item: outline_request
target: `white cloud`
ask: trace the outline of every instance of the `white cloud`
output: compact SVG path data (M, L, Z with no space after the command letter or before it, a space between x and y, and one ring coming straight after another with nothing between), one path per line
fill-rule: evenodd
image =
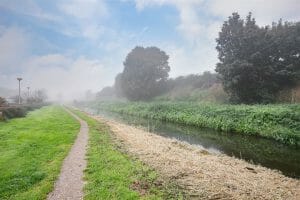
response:
M213 71L215 64L217 61L217 53L214 49L214 47L208 48L193 48L191 49L183 47L173 46L166 46L164 50L166 50L167 54L170 56L169 63L171 67L170 77L175 77L183 75L193 74L197 74L201 73L205 71Z
M25 58L28 54L29 46L30 42L25 31L19 28L15 27L12 27L8 28L3 28L0 34L0 74L4 69L7 73L9 71L13 71L18 68L19 70L21 60Z
M75 58L60 53L55 54L33 55L30 49L34 41L30 40L31 36L22 29L15 27L1 27L0 32L0 87L16 89L17 85L16 77L21 76L23 79L22 86L23 91L29 85L33 91L35 89L45 88L48 92L50 98L55 99L58 93L62 93L66 101L76 97L82 96L86 90L91 89L94 91L99 91L102 87L113 84L114 77L117 72L114 64L116 59L112 60L106 60L92 59L82 56Z
M103 35L107 28L101 25L102 20L109 16L108 8L103 0L70 0L58 5L58 7L63 14L71 17L76 19L73 21L76 23L71 26L67 26L67 29L62 31L66 34L73 36L81 36L90 40L94 41L98 39Z
M200 23L199 17L196 10L195 9L193 4L190 5L188 4L184 5L178 5L179 12L180 18L180 23L177 28L178 28L178 30L182 32L185 37L189 40L193 42L196 42L198 37L198 41L199 40L199 36L202 35L205 30L205 26L204 25Z
M140 11L150 6L164 6L162 5L174 6L178 10L179 16L179 21L176 28L186 40L186 44L184 46L168 45L163 45L162 47L170 57L170 63L171 69L170 76L175 77L181 75L185 75L193 73L200 73L204 71L213 71L217 60L217 53L215 49L215 39L221 25L220 21L206 21L206 19L202 19L200 15L205 5L205 1L203 0L135 0L137 9Z
M108 85L112 85L114 80L115 72L112 67L107 65L102 61L95 59L89 59L85 57L73 58L57 54L31 57L23 63L24 71L19 75L23 78L22 83L22 91L28 86L30 86L32 90L40 89L42 88L46 90L51 100L55 100L59 94L63 94L64 100L71 100L82 97L86 91L90 89L95 92ZM17 87L15 74L10 75L2 75L0 81L0 86L8 88L13 88Z
M96 18L108 15L108 12L106 4L101 0L69 0L60 5L60 9L67 14L75 17L81 20L93 20Z
M257 20L258 24L263 25L271 24L274 21L278 21L281 17L285 20L295 21L300 19L300 5L299 0L249 0L245 1L237 0L135 0L136 8L140 11L147 8L147 7L168 5L175 6L179 13L179 22L177 28L186 38L188 41L197 42L207 39L211 40L215 38L223 22L234 12L239 12L242 17L246 16L250 11ZM213 18L209 21L207 17ZM204 17L206 19L200 19Z
M146 41L142 38L148 30L152 31L151 26L146 24L137 33L130 30L120 30L116 27L104 26L104 21L110 18L110 11L104 0L70 0L62 2L54 1L54 10L51 11L40 7L36 1L26 0L18 7L19 2L15 0L4 0L0 2L0 7L20 14L34 17L43 20L40 24L67 35L84 38L95 45L93 51L105 51L102 59L97 58L91 59L84 56L75 57L71 55L78 55L78 49L57 49L43 45L45 52L50 49L56 49L52 52L71 52L68 57L65 53L45 53L41 55L31 55L32 46L42 43L46 45L47 41L40 42L35 36L17 27L6 28L0 25L0 86L15 88L17 85L16 76L22 75L24 87L29 86L33 88L46 88L51 98L55 98L59 92L67 99L83 94L85 90L90 89L97 91L107 85L111 85L116 74L122 70L122 62L127 54L136 44L150 46L155 45L163 49L170 57L171 77L193 73L200 73L206 70L213 70L217 61L217 53L215 49L215 40L224 20L234 11L238 11L243 17L251 10L260 25L268 24L281 18L285 20L300 20L300 5L297 0L251 0L247 1L231 0L131 0L136 2L136 8L141 12L149 7L156 6L172 6L177 9L179 20L174 28L180 33L185 40L184 44L180 45L177 41L161 41L158 37L152 41Z
M18 14L23 15L30 16L40 21L41 20L43 21L42 25L48 28L54 29L55 31L59 32L68 36L77 37L82 37L91 40L95 40L102 36L104 31L104 27L100 25L102 21L108 17L109 13L108 8L104 0L76 0L56 1L44 3L51 5L58 9L50 11L41 6L41 3L33 0L26 0L22 1L22 6L18 6L20 4L18 0L2 0L0 3L0 7Z
M238 12L242 16L246 16L250 12L252 12L257 21L260 25L265 25L270 24L274 21L278 21L281 17L285 20L292 20L292 21L300 19L300 4L299 0L247 0L249 1L231 0L222 1L218 0L210 0L208 4L208 8L211 14L215 16L219 16L225 19L233 12Z
M175 6L179 13L179 17L180 21L177 27L177 28L189 42L195 43L195 42L199 41L199 35L203 35L203 32L205 35L205 31L206 27L200 22L200 19L198 13L198 8L202 5L203 1L204 0L148 0L135 0L136 4L136 8L141 11L147 7L152 6L157 6L168 5Z
M300 19L300 5L299 0L250 0L246 1L236 0L134 0L136 4L136 8L141 12L148 7L159 6L173 6L178 10L179 18L177 29L184 37L187 42L182 48L174 45L171 47L165 47L170 56L170 64L172 69L171 76L175 76L183 74L194 73L198 73L207 70L213 71L217 62L217 53L215 49L215 37L216 39L223 23L232 13L238 11L243 18L251 11L256 19L259 25L265 25L270 24L274 21L277 21L281 18L294 21Z
M19 14L30 16L37 18L38 18L41 20L54 21L58 21L62 19L58 16L53 14L51 14L40 8L40 7L35 1L31 0L22 0L22 2L21 4L19 0L1 0L0 3L0 7L4 8Z
M27 69L25 73L23 74L24 80L28 80L29 84L35 87L45 88L52 99L56 98L58 94L63 94L65 100L70 100L74 98L78 98L84 94L86 90L90 89L94 91L99 91L103 87L107 85L112 83L111 81L113 77L110 68L106 67L102 64L100 60L92 59L88 59L84 57L81 57L74 59L60 55L45 55L47 56L36 57L26 63ZM61 66L63 62L66 66Z

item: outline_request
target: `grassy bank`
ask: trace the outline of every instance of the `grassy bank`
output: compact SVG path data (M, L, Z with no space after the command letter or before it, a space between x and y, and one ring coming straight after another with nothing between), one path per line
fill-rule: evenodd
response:
M45 199L47 195L53 188L54 183L58 175L64 158L67 154L79 130L79 123L59 106L49 106L30 112L25 118L13 119L7 122L0 122L0 199L21 199L25 200L32 199Z
M297 146L300 146L300 104L286 105L223 105L186 102L154 102L148 103L142 102L122 103L95 102L88 105L94 109L102 109L108 111L148 118L194 126L211 128L223 131L241 133L251 135L257 135L274 139L281 142Z
M78 116L87 121L90 129L89 133L90 137L88 155L88 165L85 174L87 184L85 187L85 199L89 200L108 199L122 199L126 200L141 199L181 199L181 194L176 186L165 184L159 181L156 173L140 162L123 153L111 137L110 130L106 125L95 120L78 111L74 111Z

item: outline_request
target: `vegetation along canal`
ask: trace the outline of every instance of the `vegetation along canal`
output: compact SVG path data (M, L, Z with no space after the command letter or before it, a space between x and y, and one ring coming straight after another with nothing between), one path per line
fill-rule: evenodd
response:
M221 153L243 159L254 164L259 164L268 168L279 170L285 175L296 178L300 178L300 150L296 147L283 144L276 141L259 137L245 135L233 133L228 133L217 131L210 129L176 124L174 123L162 122L158 120L153 120L135 117L136 116L123 115L121 114L93 109L86 109L89 113L101 116L105 118L114 120L128 124L145 128L149 131L166 137L175 138L181 141L184 141L194 145L198 145L213 153Z

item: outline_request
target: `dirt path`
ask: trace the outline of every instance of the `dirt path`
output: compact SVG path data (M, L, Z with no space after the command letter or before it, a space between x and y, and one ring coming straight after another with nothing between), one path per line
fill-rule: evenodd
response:
M176 181L180 185L189 193L192 199L273 199L286 199L293 200L300 199L300 181L298 180L286 177L278 172L261 166L253 165L241 160L224 155L213 155L198 147L150 133L140 129L113 121L108 121L95 116L96 120L105 121L111 128L116 138L129 153L137 157L145 163L151 166L166 178L172 181Z
M85 158L88 142L88 127L87 123L66 109L70 114L80 122L81 127L76 140L70 151L68 155L65 159L61 170L60 175L56 183L55 182L55 187L53 191L48 196L47 200L78 200L83 199L83 189L84 185L83 176L83 171L86 167L87 162L86 162Z

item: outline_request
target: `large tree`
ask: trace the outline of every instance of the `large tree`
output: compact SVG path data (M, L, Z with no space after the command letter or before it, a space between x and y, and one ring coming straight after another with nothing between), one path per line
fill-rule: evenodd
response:
M130 100L148 100L160 94L165 87L166 80L167 80L170 69L168 62L169 56L163 51L156 47L135 47L127 56L124 62L124 69L122 75L117 79L120 81L123 95Z
M217 65L216 71L221 75L224 87L229 94L232 101L246 103L265 103L274 101L278 91L285 87L288 87L294 84L299 74L299 44L300 40L299 35L299 23L286 23L282 25L281 21L271 27L261 27L257 26L254 18L252 18L251 13L247 16L246 20L241 19L238 13L233 13L228 20L224 22L222 29L217 40L217 49L219 53L219 58L220 62Z

